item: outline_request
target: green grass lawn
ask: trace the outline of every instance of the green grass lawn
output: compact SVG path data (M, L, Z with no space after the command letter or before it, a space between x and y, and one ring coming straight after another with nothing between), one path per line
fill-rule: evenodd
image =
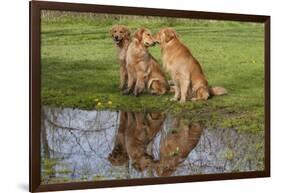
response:
M155 111L168 111L172 113L180 113L191 119L200 119L224 128L237 127L242 130L251 131L263 131L264 115L264 68L264 26L260 24L236 22L217 21L190 20L163 18L120 17L92 16L71 16L42 17L41 56L42 60L42 104L46 105L87 109L104 109L138 111L146 110ZM149 28L153 33L164 27L172 27L176 29L182 40L191 50L194 56L199 60L211 86L224 86L230 94L224 96L216 97L204 102L188 102L183 105L169 101L173 94L167 94L161 97L144 94L137 98L130 96L122 96L118 88L119 80L119 66L115 47L108 32L111 26L118 23L129 26L133 31L137 28L143 26ZM156 46L150 49L151 54L156 57L161 65L160 48Z

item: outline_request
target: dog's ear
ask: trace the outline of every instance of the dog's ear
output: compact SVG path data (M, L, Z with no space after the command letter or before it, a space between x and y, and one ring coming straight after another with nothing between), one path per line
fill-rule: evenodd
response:
M115 25L114 25L110 28L109 32L110 36L113 36L113 34L117 26Z
M142 36L145 30L145 28L139 28L134 34L134 38L135 38L139 41L143 40L142 39Z
M168 28L170 29L166 29L164 32L165 36L165 41L166 43L177 37L178 37L176 31L174 29Z

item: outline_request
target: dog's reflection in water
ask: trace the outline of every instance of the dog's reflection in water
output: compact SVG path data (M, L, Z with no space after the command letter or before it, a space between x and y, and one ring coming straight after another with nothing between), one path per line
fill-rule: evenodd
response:
M116 137L114 147L112 151L113 152L109 154L108 159L111 163L112 165L116 166L120 166L128 162L129 159L126 146L125 143L125 134L127 127L127 125L128 113L124 112L120 112L119 114L120 118L119 119L119 126Z
M189 154L196 146L199 140L203 130L202 124L196 123L186 123L186 120L179 118L174 118L172 126L172 129L162 141L161 139L160 148L160 158L155 165L155 169L158 176L170 176L183 161L187 158Z
M143 171L147 168L151 166L154 161L152 156L147 153L147 147L152 140L160 130L162 126L165 119L165 115L161 113L140 113L124 112L120 112L120 121L117 135L113 150L108 159L112 165L119 166L124 164L130 159L134 168L139 171Z
M149 167L151 167L154 161L152 155L147 154L147 147L148 145L160 130L165 119L165 115L160 113L128 113L128 127L125 133L127 151L130 158L132 162L132 166L137 170L142 171Z
M148 168L154 169L158 176L168 176L173 174L177 167L179 165L186 159L188 155L197 144L204 128L198 123L186 123L186 120L178 117L173 118L171 131L163 138L161 139L160 146L159 160L155 160L153 156L147 152L148 147L155 136L161 130L166 118L165 114L161 113L142 113L120 112L120 121L118 131L113 149L108 158L112 165L117 166L123 165L131 160L132 165L136 170L141 172Z

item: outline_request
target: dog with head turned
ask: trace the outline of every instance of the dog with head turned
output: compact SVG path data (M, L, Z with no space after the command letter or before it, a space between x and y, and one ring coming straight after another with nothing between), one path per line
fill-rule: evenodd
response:
M174 29L170 28L164 28L159 31L154 37L156 42L160 44L162 56L163 63L165 70L169 72L175 85L175 96L170 100L175 101L180 101L180 103L185 103L186 99L189 98L194 101L197 100L206 100L212 96L215 96L227 94L226 88L220 87L210 87L199 62L192 54L188 47L182 42Z
M185 161L190 153L197 145L204 129L204 125L201 123L188 123L183 118L175 117L173 121L171 127L172 125L173 130L167 134L164 138L161 138L159 155L160 159L154 162L154 166L153 166L156 171L157 175L163 177L167 176L171 176L176 170L179 165Z
M135 33L129 46L127 52L126 60L128 76L128 83L127 88L124 92L124 94L129 94L133 93L134 96L138 96L141 93L147 88L150 93L157 95L161 95L165 93L169 90L169 86L167 81L162 70L161 70L160 66L155 58L149 53L148 48L155 45L155 42L152 36L151 31L145 28L138 28Z

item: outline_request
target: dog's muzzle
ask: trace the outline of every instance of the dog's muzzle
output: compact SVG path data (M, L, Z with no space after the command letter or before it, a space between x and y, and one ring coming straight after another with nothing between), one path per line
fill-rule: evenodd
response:
M120 43L122 39L118 39L118 37L116 36L113 38L115 43L118 44Z

